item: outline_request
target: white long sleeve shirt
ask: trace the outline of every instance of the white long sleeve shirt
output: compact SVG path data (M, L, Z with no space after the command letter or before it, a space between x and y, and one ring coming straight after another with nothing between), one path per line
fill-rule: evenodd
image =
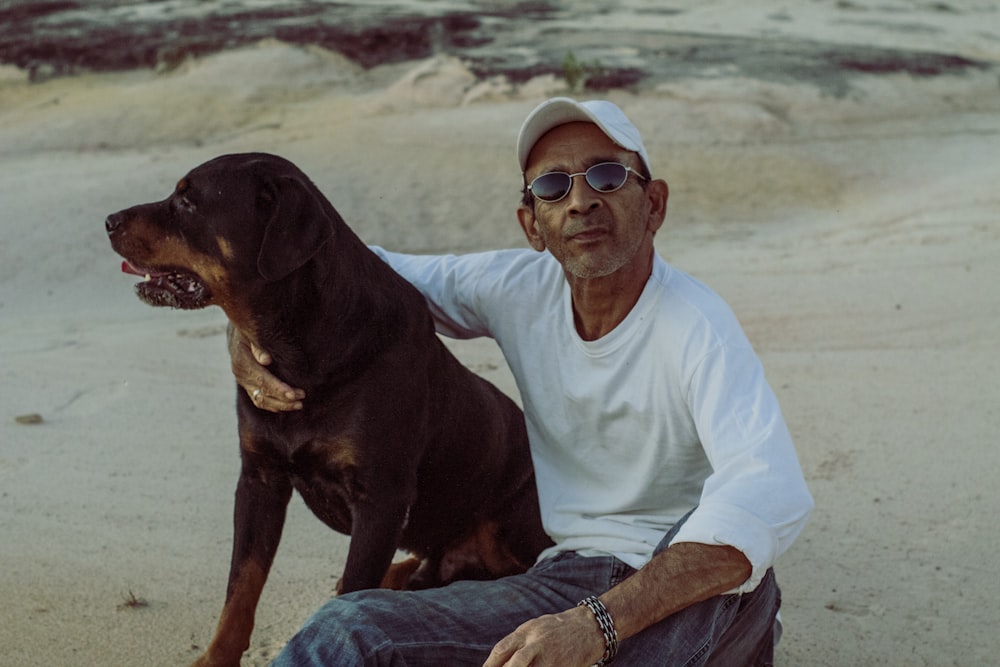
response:
M813 506L787 427L761 365L730 308L712 290L655 256L652 274L634 308L614 330L596 341L584 341L575 330L570 290L560 265L550 254L526 250L507 250L459 256L414 256L374 250L426 296L441 334L461 338L489 336L496 340L511 369L521 395L537 479L543 526L556 544L539 558L570 549L585 555L611 554L639 569L648 561L667 531L693 507L697 508L672 541L730 545L744 553L754 569L739 591L752 591L769 568L800 532Z

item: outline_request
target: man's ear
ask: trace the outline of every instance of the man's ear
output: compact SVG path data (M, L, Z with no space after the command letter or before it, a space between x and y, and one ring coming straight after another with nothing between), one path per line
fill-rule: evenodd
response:
M661 179L657 179L650 182L647 187L647 199L650 206L647 221L647 226L650 232L654 234L658 231L664 222L667 210L667 204L669 197L669 188L667 182Z
M529 243L533 249L540 252L546 250L546 245L538 229L538 222L535 213L534 208L521 204L517 210L517 214L520 225Z
M263 239L257 261L258 272L269 282L280 280L305 264L333 235L333 223L324 210L312 185L295 176L278 176L266 182L258 194L257 207L260 215L267 220Z

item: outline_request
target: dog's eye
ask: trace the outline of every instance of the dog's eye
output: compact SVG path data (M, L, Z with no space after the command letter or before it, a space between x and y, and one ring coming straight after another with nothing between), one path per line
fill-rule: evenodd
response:
M195 205L187 196L181 195L174 198L174 204L177 210L187 213L193 213L196 209Z

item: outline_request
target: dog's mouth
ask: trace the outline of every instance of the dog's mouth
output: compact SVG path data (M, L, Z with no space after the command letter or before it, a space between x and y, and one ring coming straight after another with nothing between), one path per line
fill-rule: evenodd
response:
M180 309L199 309L209 305L210 292L204 283L195 275L186 271L174 269L166 270L157 270L137 267L125 259L121 266L122 272L143 277L143 281L136 284L135 289L137 296L150 305L170 307Z

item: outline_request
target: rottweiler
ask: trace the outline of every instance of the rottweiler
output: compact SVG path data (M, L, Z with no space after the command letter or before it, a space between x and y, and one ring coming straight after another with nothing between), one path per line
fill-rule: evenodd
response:
M334 530L351 536L346 564L337 589L340 594L383 585L414 589L441 586L458 579L493 578L524 571L551 542L541 527L533 468L521 409L501 391L463 366L438 339L425 298L363 243L314 184L290 161L266 153L222 155L191 170L166 200L134 206L108 216L105 225L113 249L124 258L121 270L145 277L135 288L139 298L151 305L187 309L221 306L233 326L273 356L272 372L290 384L304 389L307 397L301 411L274 413L258 410L245 392L236 391L241 468L235 499L233 551L226 599L214 638L195 665L237 665L249 645L255 609L278 546L291 493L296 489L317 517ZM397 548L411 553L410 561L390 567Z

